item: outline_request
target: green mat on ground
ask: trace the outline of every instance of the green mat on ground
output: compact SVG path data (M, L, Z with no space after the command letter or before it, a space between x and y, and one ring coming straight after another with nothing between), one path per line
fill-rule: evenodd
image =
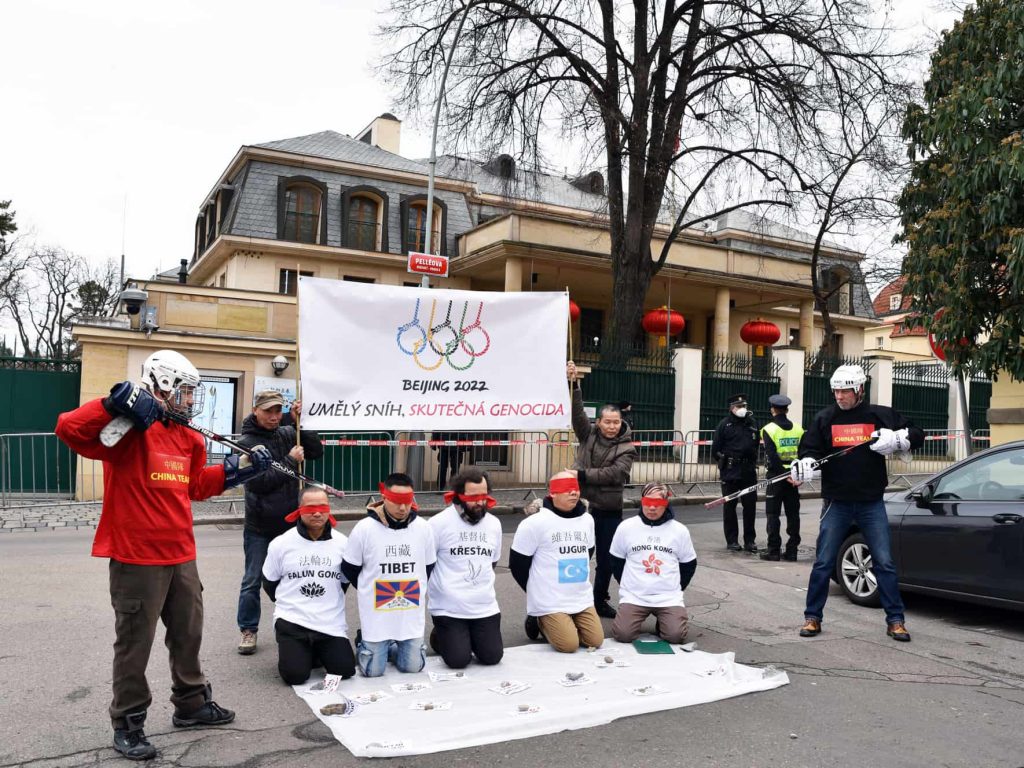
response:
M674 654L674 651L669 643L661 639L638 639L633 641L632 646L641 654Z

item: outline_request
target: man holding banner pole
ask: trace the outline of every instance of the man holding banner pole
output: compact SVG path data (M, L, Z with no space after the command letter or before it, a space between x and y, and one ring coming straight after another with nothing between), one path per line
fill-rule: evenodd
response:
M609 602L609 591L613 570L610 547L617 528L622 519L624 485L628 482L632 465L636 454L629 425L623 421L621 412L617 405L607 404L600 406L595 424L591 423L585 412L575 362L568 361L566 373L572 387L572 426L579 443L576 458L571 469L577 473L581 497L589 501L589 511L594 519L595 530L596 564L594 583L594 605L599 617L615 618L616 612Z

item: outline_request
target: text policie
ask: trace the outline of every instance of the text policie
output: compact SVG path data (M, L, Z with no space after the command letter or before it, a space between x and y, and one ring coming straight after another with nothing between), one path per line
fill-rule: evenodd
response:
M308 406L308 416L330 416L343 417L370 416L438 416L462 418L472 416L491 416L498 417L521 416L565 416L564 404L559 403L503 403L469 402L412 404L406 413L403 404L397 404L391 401L380 403L345 402L343 399L332 403L314 402Z

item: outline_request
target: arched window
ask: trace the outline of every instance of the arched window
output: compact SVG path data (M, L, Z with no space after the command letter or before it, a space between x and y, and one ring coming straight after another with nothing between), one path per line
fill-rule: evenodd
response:
M406 237L407 250L423 252L426 246L426 216L427 210L425 202L414 202L409 205L408 214L408 225ZM441 215L436 206L431 224L431 252L437 254L441 253Z
M369 251L379 250L379 217L380 205L378 201L368 196L360 195L350 198L348 213L347 240L346 245L351 248Z
M322 203L321 191L311 185L301 183L289 185L285 193L285 204L284 239L304 243L317 243L319 238Z

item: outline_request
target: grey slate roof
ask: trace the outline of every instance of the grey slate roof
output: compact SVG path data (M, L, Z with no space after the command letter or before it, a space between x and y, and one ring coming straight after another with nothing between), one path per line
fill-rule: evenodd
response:
M318 133L252 145L259 148L275 150L314 157L349 162L401 171L426 174L428 170L427 164L408 159L334 131L326 130Z
M806 232L744 210L735 210L716 218L716 230L733 229L746 232L813 245L815 237ZM843 250L847 250L841 245L827 238L822 241L825 247Z

